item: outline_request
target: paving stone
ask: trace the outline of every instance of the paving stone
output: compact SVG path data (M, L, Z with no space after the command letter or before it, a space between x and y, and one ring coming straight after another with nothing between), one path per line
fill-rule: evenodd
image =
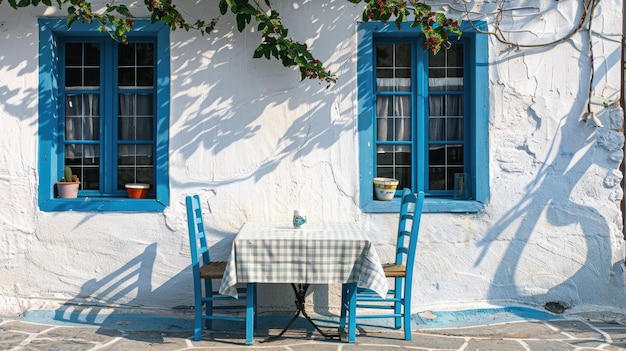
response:
M149 350L160 351L158 350L168 351L184 349L189 346L186 339L180 336L173 336L155 335L158 333L146 333L133 333L113 341L102 348L97 349L109 351L118 350L131 350L136 351L145 350Z
M470 351L476 350L485 351L500 351L504 350L511 351L526 351L526 348L519 342L515 340L493 339L471 339L467 345L464 349Z
M590 339L603 340L602 334L585 323L581 321L567 320L561 321L550 321L549 324L556 327L562 331L560 332L567 334L567 335L577 339Z
M516 322L514 323L507 323L475 327L448 329L441 329L429 331L422 331L432 334L436 334L452 336L465 336L476 337L485 336L505 338L513 338L530 339L538 337L543 338L562 338L558 331L542 322Z
M523 340L528 346L530 350L545 351L570 351L575 349L575 347L569 344L563 342L559 340Z
M0 331L0 350L7 350L12 348L13 346L18 345L23 341L27 339L29 335L24 333L8 331Z
M38 338L51 338L70 341L81 342L88 341L100 344L104 344L116 337L122 336L123 332L114 330L91 327L82 328L68 327L57 327L45 331L38 335Z
M271 315L255 330L254 345L245 346L245 335L241 324L220 330L204 330L200 341L191 341L192 333L189 326L150 331L144 320L131 320L128 325L85 326L50 325L3 319L0 323L0 350L30 350L67 351L96 350L112 351L119 350L192 351L196 350L227 351L311 351L400 351L404 350L457 351L504 351L626 351L626 325L614 319L606 320L574 320L526 321L477 326L468 328L422 329L413 332L413 341L404 340L402 330L387 329L360 325L355 345L346 343L347 335L343 333L341 340L324 338L307 323L299 320L282 337L266 342L261 341L268 335L277 335L285 321L279 317L274 320ZM337 328L331 324L321 329L334 332Z
M0 324L0 332L9 331L20 331L28 333L39 333L45 330L54 328L54 326L38 324L29 323L25 323L20 321L10 321Z
M84 351L92 349L96 347L96 343L84 342L73 340L45 339L34 339L27 345L19 349L25 351L39 351L43 350L50 351Z

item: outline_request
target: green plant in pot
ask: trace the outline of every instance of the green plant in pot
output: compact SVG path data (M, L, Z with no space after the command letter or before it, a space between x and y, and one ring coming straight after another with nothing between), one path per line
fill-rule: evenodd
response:
M77 198L80 182L77 176L72 174L72 170L69 166L65 166L64 171L64 176L56 183L58 195L59 198Z

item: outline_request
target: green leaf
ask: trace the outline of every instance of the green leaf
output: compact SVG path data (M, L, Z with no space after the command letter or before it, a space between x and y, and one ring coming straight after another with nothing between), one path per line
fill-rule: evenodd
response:
M73 10L75 9L72 7L71 6L68 10L67 25L68 28L70 28L74 22L79 18Z
M18 4L16 5L19 7L25 7L30 5L30 0L20 0Z
M249 4L247 3L240 7L238 12L240 13L252 15L255 15L257 10L252 6Z
M227 11L228 9L228 5L226 1L226 0L220 0L219 7L220 12L223 16Z
M365 9L363 12L362 17L362 21L364 22L368 22L369 20L370 9Z
M224 0L227 4L227 5L231 10L233 13L237 13L238 11L237 5L235 1L233 0Z
M246 23L246 15L242 14L237 14L236 19L239 32L241 32L245 29Z
M122 15L126 17L134 17L126 5L125 5L122 4L117 6L117 12Z
M112 6L108 6L105 11L104 13L107 14L105 13L109 13L113 11L118 7L114 5Z
M264 50L261 44L259 47L257 47L253 55L253 58L260 58L262 57L264 53Z
M37 6L40 2L40 0L32 0L32 4L33 6Z
M45 5L48 6L52 6L52 1L50 0L44 0L40 1Z
M16 0L8 0L8 2L12 8L17 9L17 5Z

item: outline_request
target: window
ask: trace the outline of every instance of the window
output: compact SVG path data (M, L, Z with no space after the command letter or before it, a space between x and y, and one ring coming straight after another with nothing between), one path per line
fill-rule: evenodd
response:
M161 23L151 24L147 21L136 21L134 31L128 35L128 43L117 42L98 30L98 24L75 23L68 31L66 19L40 19L39 146L39 207L45 211L75 210L80 211L161 211L169 204L168 154L169 100L169 29ZM56 199L55 184L62 176L64 166L70 166L81 182L78 199ZM150 191L147 199L129 199L125 187L127 183L150 183Z
M366 212L397 212L399 197L390 202L374 200L372 180L375 176L393 178L400 180L397 193L404 187L417 191L424 191L427 195L423 211L432 212L474 212L482 209L488 198L488 81L486 36L465 27L462 38L454 41L449 49L443 49L436 55L422 49L423 38L420 29L407 26L397 29L394 24L369 23L359 24L358 84L359 120L358 118L361 183L360 206Z

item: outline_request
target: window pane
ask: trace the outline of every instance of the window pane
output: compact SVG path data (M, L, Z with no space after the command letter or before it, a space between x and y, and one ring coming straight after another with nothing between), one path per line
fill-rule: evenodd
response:
M131 86L131 87L135 85L135 69L133 68L124 68L120 67L118 70L118 74L119 78L118 82L119 86Z
M394 44L377 44L376 47L376 67L393 67L394 59L393 54L394 48Z
M437 55L430 53L429 56L429 91L459 91L463 90L463 79L464 75L463 68L463 45L454 45L449 49L440 51Z
M411 170L411 153L409 145L380 145L377 149L377 156L376 160L377 164L376 173L376 177L383 177L394 178L400 180L399 188L406 187L410 187L411 183L410 178L412 173Z
M443 144L441 145L431 145L429 148L429 159L428 163L429 167L429 182L430 190L439 190L452 191L454 188L454 174L464 172L464 146L461 144L453 144L449 145Z
M99 44L93 43L85 43L84 46L85 47L84 52L84 65L87 66L100 66L100 48Z
M125 183L144 183L153 184L153 149L152 145L118 145L118 189L124 189Z
M154 45L151 43L136 43L137 51L137 64L141 66L153 66L154 60Z
M151 140L153 137L153 94L120 94L118 98L119 102L118 117L118 140Z
M463 95L446 95L445 102L445 115L450 116L463 116Z
M445 118L431 117L429 119L429 140L434 141L445 140Z
M461 95L429 95L429 140L464 140L464 135L463 98Z
M445 165L446 155L446 149L445 145L431 145L429 148L429 165Z
M447 132L446 139L449 140L463 140L463 117L459 118L446 118L446 128Z
M454 190L454 184L455 174L463 173L463 168L461 167L450 167L447 169L446 190Z
M149 87L154 85L153 82L153 69L151 68L138 68L137 71L137 86L145 87Z
M399 180L398 189L408 188L410 189L412 188L411 175L411 168L409 167L399 167L395 169L396 173L394 178Z
M391 116L406 117L410 117L412 112L411 109L411 101L410 96L384 95L386 96L378 96L377 101L377 116L382 117Z
M80 54L83 50L82 47L83 43L66 43L65 45L66 59L65 57L66 66L82 66L82 55Z
M463 165L464 158L463 157L463 145L449 145L447 148L447 164L450 165Z
M135 43L127 43L118 45L118 66L134 66L136 62L135 59Z
M411 118L407 117L400 117L396 118L392 117L379 117L377 120L377 141L412 141L411 128Z
M120 87L150 87L154 86L154 45L151 43L138 43L134 44L130 43L128 44L120 44L118 47L118 83Z
M411 68L411 48L410 44L394 44L395 66L398 67L404 67Z
M80 183L81 181L80 190L99 190L100 186L99 182L100 164L100 159L99 155L100 151L99 145L95 144L66 144L65 151L64 164L67 166L71 166L73 174L78 176Z
M69 94L66 96L65 125L65 140L99 140L100 121L99 114L99 96L95 94Z
M96 43L65 43L65 88L78 87L98 87L100 84L100 46Z
M445 168L441 167L429 167L429 190L446 190L446 175Z
M389 91L411 91L412 66L411 49L411 44L378 44L376 47L376 79L377 86L376 90L380 92Z

